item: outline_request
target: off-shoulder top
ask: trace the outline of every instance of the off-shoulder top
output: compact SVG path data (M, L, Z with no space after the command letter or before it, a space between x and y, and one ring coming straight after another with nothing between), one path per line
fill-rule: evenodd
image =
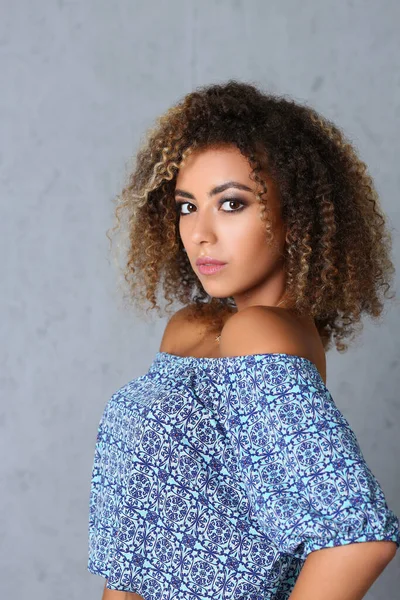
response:
M287 600L308 554L318 549L374 540L390 540L400 545L399 519L388 506L380 484L366 463L355 435L345 417L337 407L315 364L307 358L283 353L274 353L214 358L183 357L165 352L158 352L147 373L131 381L114 393L106 405L98 428L91 482L89 509L89 549L88 570L107 579L106 588L135 592L150 600Z

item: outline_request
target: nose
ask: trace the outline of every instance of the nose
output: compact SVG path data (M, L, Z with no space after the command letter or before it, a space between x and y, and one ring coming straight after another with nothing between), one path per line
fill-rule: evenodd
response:
M192 243L196 244L200 244L204 242L215 243L216 239L215 225L212 213L212 207L209 207L209 210L205 209L201 210L198 209L192 217L191 224L192 224L191 237Z

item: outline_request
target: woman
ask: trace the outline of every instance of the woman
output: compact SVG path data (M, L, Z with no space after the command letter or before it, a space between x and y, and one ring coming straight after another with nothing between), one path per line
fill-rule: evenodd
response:
M327 389L325 353L334 345L342 353L364 314L379 318L394 270L390 258L391 240L371 177L340 129L312 109L285 98L264 93L252 85L231 80L226 83L199 88L163 114L138 153L136 165L116 212L119 225L121 211L125 212L129 238L126 277L134 301L148 300L153 308L159 308L156 295L160 283L169 305L175 300L185 305L169 319L159 350L147 373L120 388L107 403L99 425L90 498L89 571L106 578L103 599L222 600L355 600L362 597L394 556L400 544L399 519L388 506L378 481L367 466L355 435Z

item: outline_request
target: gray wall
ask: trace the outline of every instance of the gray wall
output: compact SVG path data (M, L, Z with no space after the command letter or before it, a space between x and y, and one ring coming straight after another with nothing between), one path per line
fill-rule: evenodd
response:
M113 223L113 198L125 178L125 168L143 132L156 116L194 86L234 77L268 86L273 90L310 103L344 128L370 167L391 224L395 228L394 261L400 266L399 222L400 90L400 5L397 0L300 1L232 0L138 2L133 0L1 1L0 10L1 269L1 474L0 597L38 600L99 598L105 581L86 572L89 483L98 421L107 399L118 387L146 371L160 343L166 319L147 321L123 307L117 288L118 274L110 256L106 231ZM328 353L328 387L355 431L369 465L381 483L390 506L400 515L399 430L399 310L391 304L379 325L366 321L361 338L344 356ZM395 597L400 574L400 551L367 595L368 600Z

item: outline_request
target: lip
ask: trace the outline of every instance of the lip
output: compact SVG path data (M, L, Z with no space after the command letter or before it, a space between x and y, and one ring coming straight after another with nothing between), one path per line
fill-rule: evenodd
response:
M200 264L198 265L198 269L201 274L210 275L218 272L222 270L226 265L226 263L221 263L223 264Z
M207 256L201 256L196 261L196 265L200 273L205 275L209 275L214 274L218 272L225 267L227 263L211 257Z
M197 266L204 265L215 265L220 266L225 264L227 264L223 262L208 256L205 256L201 257L196 260L196 264Z

